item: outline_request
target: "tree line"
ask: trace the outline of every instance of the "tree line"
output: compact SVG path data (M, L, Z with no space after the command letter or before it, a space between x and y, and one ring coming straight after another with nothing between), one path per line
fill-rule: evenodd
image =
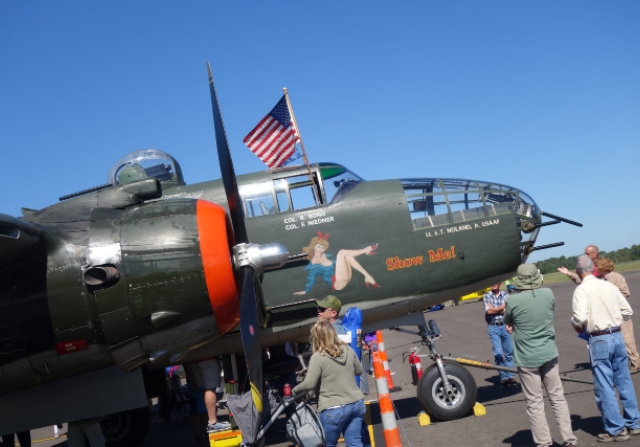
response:
M560 257L555 257L536 262L535 264L542 274L552 273L557 271L557 268L563 266L572 271L575 267L575 262L578 256L572 256L568 257L562 256ZM633 245L629 248L624 248L608 252L602 251L598 252L600 257L609 257L615 264L625 262L639 260L640 258L640 245Z

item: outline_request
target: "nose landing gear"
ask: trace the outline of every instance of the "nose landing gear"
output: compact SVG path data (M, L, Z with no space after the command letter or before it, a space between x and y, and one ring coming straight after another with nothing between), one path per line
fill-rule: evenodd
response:
M417 385L417 398L423 409L429 414L443 421L455 420L469 413L475 404L477 396L477 387L474 378L467 369L456 363L445 363L443 356L437 352L434 341L442 336L434 320L429 320L427 326L419 325L419 332L411 331L397 327L391 328L398 331L420 336L422 340L422 344L428 348L430 352L428 356L435 362L424 371Z

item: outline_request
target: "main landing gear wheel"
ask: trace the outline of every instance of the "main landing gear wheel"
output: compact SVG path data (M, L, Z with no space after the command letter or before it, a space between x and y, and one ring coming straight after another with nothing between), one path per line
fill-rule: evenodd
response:
M100 425L106 440L106 447L124 447L139 446L145 440L150 428L151 419L149 406L108 415L103 418Z
M452 393L448 396L437 368L434 364L422 374L417 386L417 397L423 409L429 414L441 420L446 421L458 419L469 413L476 401L477 395L477 387L473 376L463 367L455 363L448 363L443 366L452 389Z

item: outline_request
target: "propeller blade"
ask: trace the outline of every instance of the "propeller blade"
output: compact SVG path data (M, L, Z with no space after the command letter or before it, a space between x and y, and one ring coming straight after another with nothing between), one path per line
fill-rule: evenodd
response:
M240 268L238 272L238 281L241 288L240 308L241 322L240 326L243 348L246 360L253 401L259 413L263 412L262 387L262 382L261 350L259 338L259 329L258 312L256 298L256 292L253 267L246 266Z
M236 178L229 147L226 135L211 71L209 63L207 63L210 90L217 149L223 183L225 188L235 240L235 244L247 243L248 239L244 219L240 197L237 185Z
M259 413L263 414L263 406L262 391L263 387L260 338L260 328L258 318L259 311L256 291L255 276L255 268L251 265L240 264L236 264L236 281L240 298L240 328L243 347L245 355L253 402ZM234 234L235 244L234 250L239 245L244 247L248 243L248 239L241 202L229 147L222 119L211 70L207 63L217 150L221 172L229 207L230 216ZM285 259L287 254L285 249Z

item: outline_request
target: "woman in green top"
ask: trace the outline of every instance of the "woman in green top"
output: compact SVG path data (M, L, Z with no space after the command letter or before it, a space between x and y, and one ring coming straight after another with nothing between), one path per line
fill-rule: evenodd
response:
M345 442L347 447L363 447L362 430L363 418L365 411L364 396L356 384L354 376L362 374L362 366L356 357L354 351L344 343L340 341L334 328L328 320L321 319L313 327L311 331L311 341L314 352L310 360L305 380L293 389L295 394L316 389L319 385L318 400L318 411L325 434L327 447L335 447L342 432Z

